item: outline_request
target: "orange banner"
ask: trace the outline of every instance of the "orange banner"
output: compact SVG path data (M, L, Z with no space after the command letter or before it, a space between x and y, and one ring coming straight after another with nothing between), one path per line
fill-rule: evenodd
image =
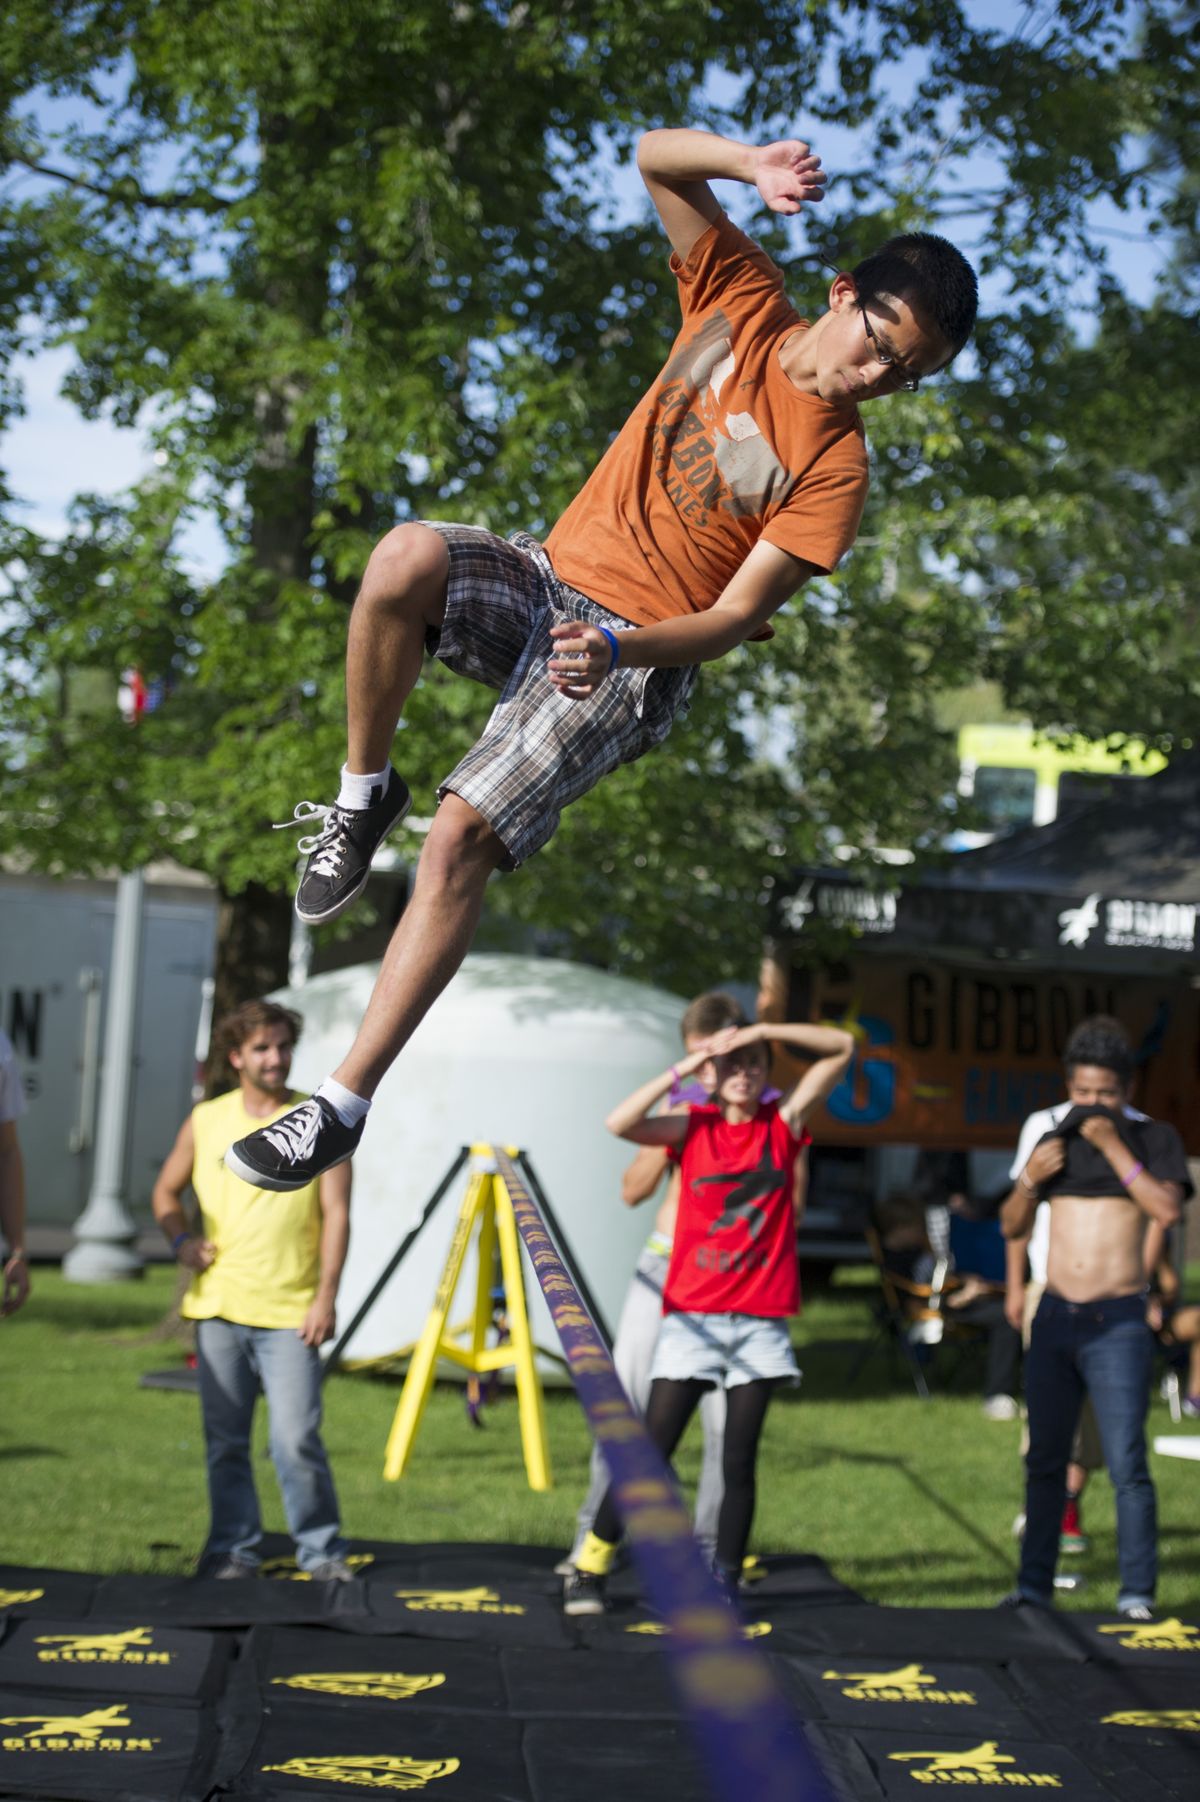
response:
M1062 1053L1071 1029L1090 1013L1113 1014L1127 1028L1139 1063L1133 1098L1148 1114L1177 1126L1191 1155L1200 1155L1200 994L1176 981L958 969L864 956L834 974L812 970L799 976L808 993L802 1016L850 1027L859 1044L850 1072L813 1123L818 1142L833 1144L907 1143L940 1148L1007 1149L1028 1114L1064 1098Z

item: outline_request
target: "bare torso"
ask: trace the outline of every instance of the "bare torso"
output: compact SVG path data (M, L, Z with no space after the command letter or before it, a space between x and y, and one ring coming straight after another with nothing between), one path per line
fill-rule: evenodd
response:
M1048 1287L1067 1300L1078 1303L1139 1293L1145 1286L1143 1255L1147 1216L1130 1197L1083 1197L1059 1195L1052 1197L1047 1277Z

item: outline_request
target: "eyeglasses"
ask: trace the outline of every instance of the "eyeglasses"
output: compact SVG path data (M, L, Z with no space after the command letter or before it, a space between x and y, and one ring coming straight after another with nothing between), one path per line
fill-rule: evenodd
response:
M865 303L856 293L856 302L862 313L865 331L877 361L885 368L893 370L898 384L904 391L912 393L918 391L922 377L908 374L897 364L895 356L882 345L870 322ZM823 267L836 277L842 270L821 256L820 261Z
M892 371L900 387L906 392L915 393L919 388L922 377L906 373L897 362L896 357L883 346L871 324L864 300L858 298L857 303L862 313L864 327L876 359L882 366Z

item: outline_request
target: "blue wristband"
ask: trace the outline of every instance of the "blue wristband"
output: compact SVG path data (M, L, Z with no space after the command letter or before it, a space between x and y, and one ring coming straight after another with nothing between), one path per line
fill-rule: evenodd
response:
M177 1254L180 1247L186 1240L190 1239L194 1235L189 1231L185 1230L176 1235L172 1240L171 1244L173 1252Z
M620 647L618 637L614 631L599 625L598 629L609 644L612 654L612 659L609 667L610 671L617 666L620 661Z

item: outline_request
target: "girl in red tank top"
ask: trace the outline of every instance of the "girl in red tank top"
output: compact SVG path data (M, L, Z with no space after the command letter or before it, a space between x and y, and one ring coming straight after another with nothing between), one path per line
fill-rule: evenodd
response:
M668 1072L644 1085L609 1114L608 1130L637 1144L663 1146L681 1167L681 1189L672 1255L664 1291L664 1321L655 1354L645 1426L658 1447L669 1459L706 1388L725 1389L724 1496L719 1517L714 1571L727 1594L735 1593L754 1512L756 1452L774 1384L798 1377L785 1320L800 1307L794 1195L796 1162L810 1139L804 1115L829 1094L846 1070L855 1047L851 1035L836 1028L763 1024L725 1030ZM603 1610L605 1581L621 1531L611 1489L564 1585L564 1612L577 1615ZM769 1070L768 1041L808 1054L815 1060L793 1087L776 1101L762 1101ZM713 1098L681 1114L651 1114L679 1079L698 1073Z

